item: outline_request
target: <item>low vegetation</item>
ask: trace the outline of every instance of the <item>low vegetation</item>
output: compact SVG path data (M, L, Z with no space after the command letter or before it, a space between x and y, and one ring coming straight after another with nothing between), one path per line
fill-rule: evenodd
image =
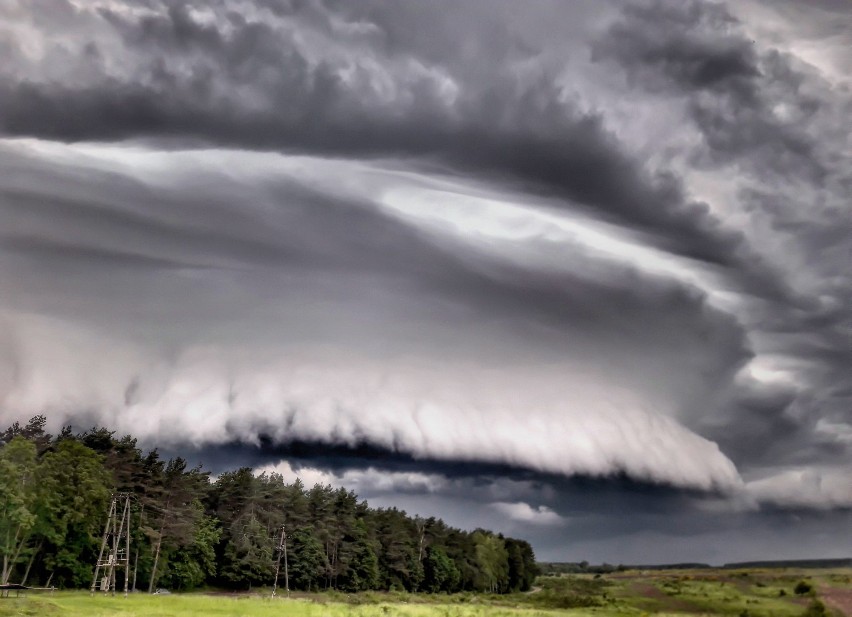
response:
M107 616L148 617L184 617L219 616L224 617L285 615L289 617L545 617L560 615L607 617L645 617L653 615L719 615L733 617L838 617L844 614L832 601L839 597L852 598L851 570L737 570L702 569L659 572L626 570L606 575L565 575L540 577L531 591L504 594L458 593L363 592L350 594L339 592L294 592L288 599L282 595L272 599L269 589L258 589L250 593L216 592L161 595L132 594L127 598L80 592L60 592L0 600L0 615L35 615L47 617ZM795 595L795 588L804 579L811 587L809 594Z

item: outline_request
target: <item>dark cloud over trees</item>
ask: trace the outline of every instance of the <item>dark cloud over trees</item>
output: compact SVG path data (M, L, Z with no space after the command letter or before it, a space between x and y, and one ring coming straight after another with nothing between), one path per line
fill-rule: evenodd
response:
M835 70L837 54L850 37L830 24L848 18L846 7L825 2L808 14L792 3L632 2L535 2L521 11L516 3L160 2L51 2L3 6L0 79L0 404L17 418L48 410L63 420L103 422L176 447L244 447L258 465L296 456L290 448L311 443L310 462L326 474L372 465L378 474L431 473L447 500L463 498L441 482L458 476L535 478L553 499L537 501L522 491L493 498L492 516L566 521L577 491L558 478L618 478L675 492L639 500L644 512L657 500L670 512L717 512L755 527L766 508L842 511L852 503L840 480L852 459L852 332L850 257L849 82ZM710 524L683 533L724 533ZM649 514L647 529L664 528Z

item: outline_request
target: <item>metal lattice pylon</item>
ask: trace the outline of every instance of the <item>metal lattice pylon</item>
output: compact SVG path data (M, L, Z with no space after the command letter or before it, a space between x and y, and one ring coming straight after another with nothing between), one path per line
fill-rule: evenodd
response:
M287 556L287 536L285 526L282 525L280 538L278 542L278 554L275 571L275 577L271 596L275 598L277 590L282 553L284 558L285 576L285 589L288 599L290 595L289 582L289 574Z
M97 590L115 595L118 571L124 569L124 595L127 596L130 576L130 509L131 495L124 493L112 494L98 558L95 566L91 588L91 595ZM121 516L119 520L119 509L121 509Z

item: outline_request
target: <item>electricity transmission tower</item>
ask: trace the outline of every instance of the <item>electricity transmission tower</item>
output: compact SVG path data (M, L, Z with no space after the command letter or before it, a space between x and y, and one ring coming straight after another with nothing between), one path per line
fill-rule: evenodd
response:
M285 577L285 590L288 598L290 594L289 585L289 577L287 555L287 537L285 528L282 524L280 537L278 545L278 555L276 563L275 579L272 591L272 597L275 597L277 588L282 554L283 552Z
M126 493L112 494L99 554L95 567L90 591L92 595L98 590L115 595L118 570L124 569L124 596L128 596L130 545L130 509L131 495ZM122 513L119 519L119 507Z

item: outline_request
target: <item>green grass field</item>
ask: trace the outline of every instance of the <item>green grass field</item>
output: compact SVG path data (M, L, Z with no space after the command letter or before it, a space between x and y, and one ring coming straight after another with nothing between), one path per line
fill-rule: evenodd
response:
M51 597L33 597L5 601L0 607L0 615L31 615L40 617L65 616L108 617L118 616L137 617L273 617L373 617L398 615L406 617L483 617L487 615L510 617L557 615L558 611L545 611L530 609L515 609L489 606L484 604L463 606L457 605L387 603L368 604L326 603L294 599L241 598L213 597L196 594L160 596L102 597L91 598L88 594L63 592Z
M470 594L442 595L412 594L296 594L291 598L272 599L262 594L175 594L159 596L132 593L130 597L97 595L93 597L85 592L28 593L25 597L0 599L0 616L27 615L50 617L200 617L204 616L239 617L388 617L397 615L405 617L545 617L559 615L610 617L643 617L647 615L727 615L735 617L817 617L821 615L850 615L846 604L852 597L852 570L687 570L659 572L624 572L605 576L573 575L540 578L533 592L500 596ZM803 579L814 588L811 594L795 595L794 588ZM815 599L825 603L825 612L814 606Z

